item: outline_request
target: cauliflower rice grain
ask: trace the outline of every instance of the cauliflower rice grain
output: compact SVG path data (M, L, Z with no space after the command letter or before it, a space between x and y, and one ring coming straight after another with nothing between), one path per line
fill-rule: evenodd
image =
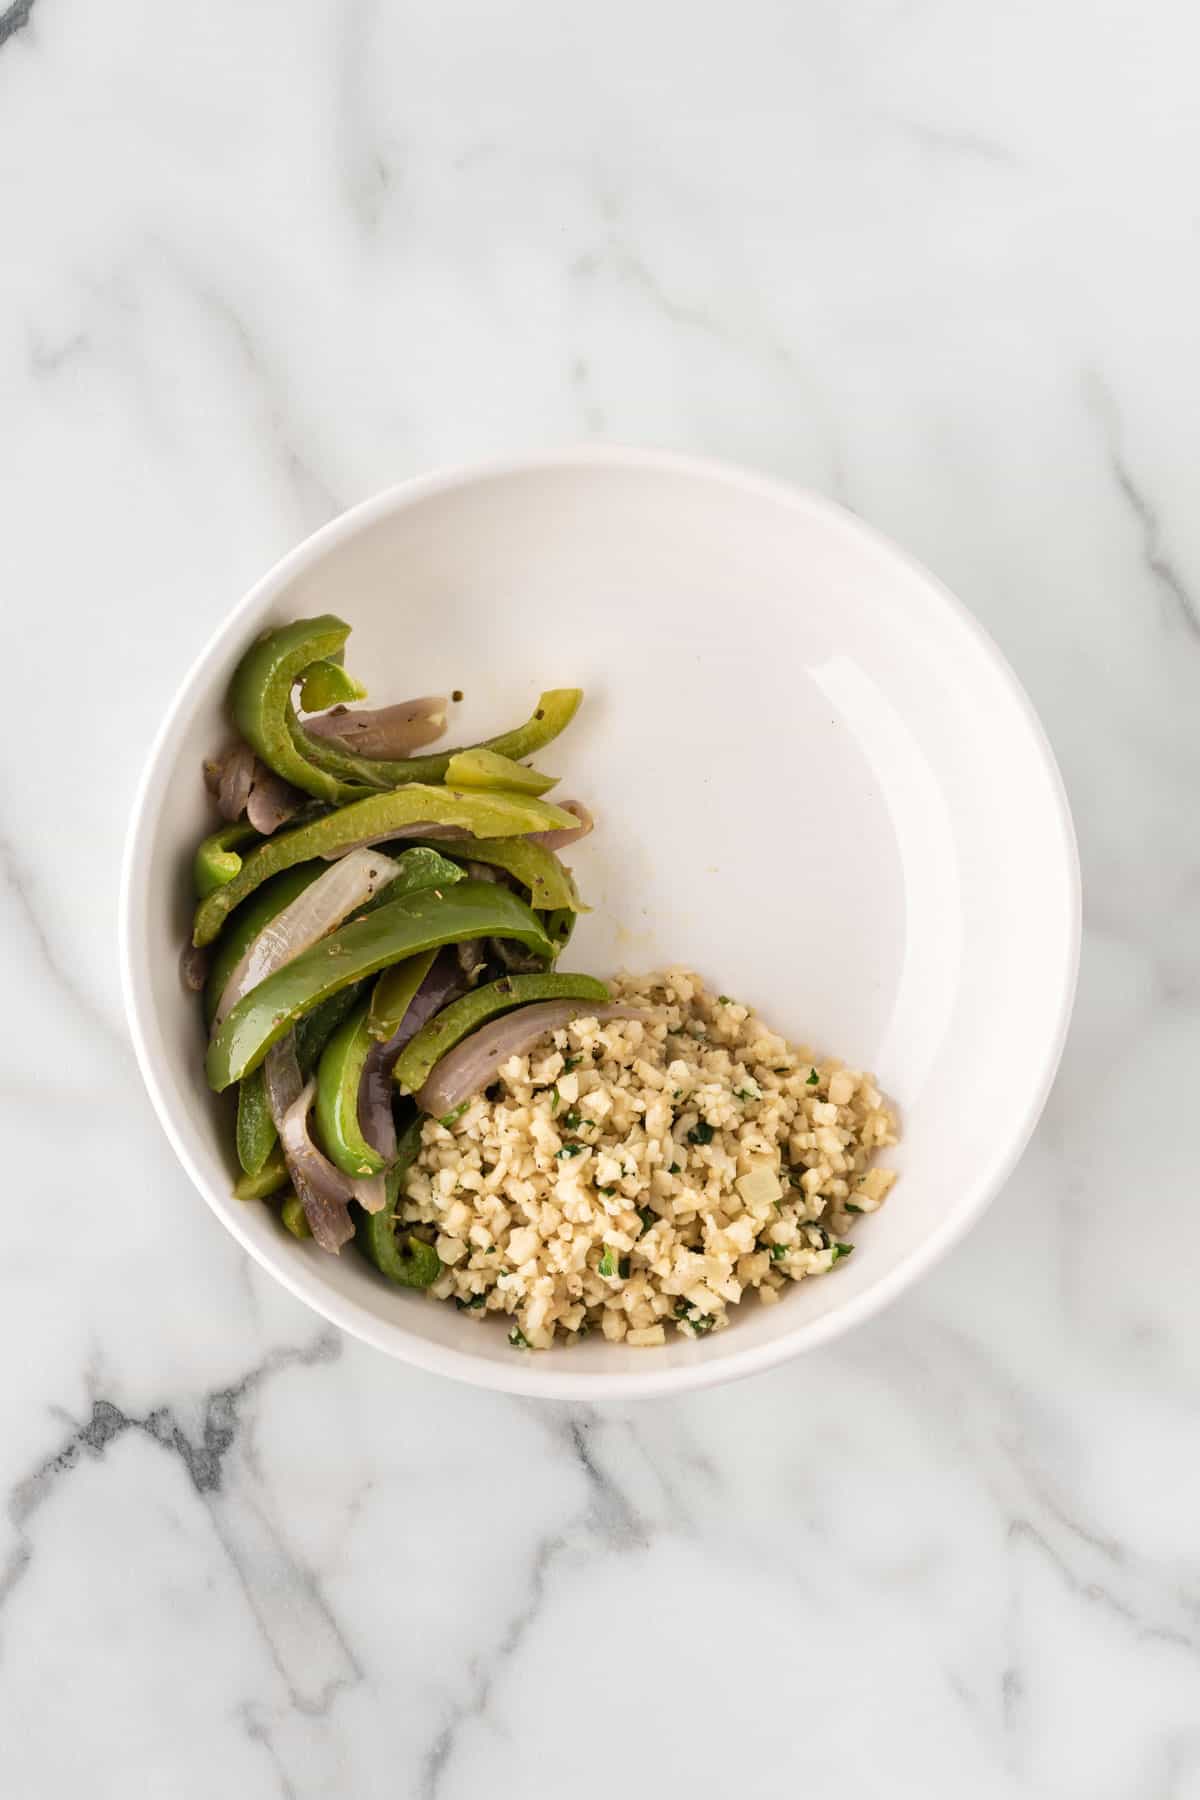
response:
M889 1169L868 1166L875 1151L897 1142L896 1120L869 1076L791 1047L743 1005L708 993L696 974L673 968L662 974L618 977L611 985L614 1000L654 1011L653 1019L599 1022L583 1016L501 1067L499 1081L448 1126L429 1119L400 1204L404 1221L432 1228L444 1267L429 1293L477 1316L502 1312L514 1347L543 1349L600 1328L608 1340L638 1346L662 1345L670 1328L696 1338L729 1324L728 1310L753 1289L762 1303L776 1302L787 1283L826 1273L853 1247L845 1241L855 1214L877 1211L896 1177Z

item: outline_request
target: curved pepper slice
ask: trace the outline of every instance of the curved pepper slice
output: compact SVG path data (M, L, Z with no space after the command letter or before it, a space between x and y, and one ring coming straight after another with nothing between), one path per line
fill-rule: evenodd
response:
M511 791L543 795L557 785L559 778L543 774L534 768L491 750L483 747L455 752L451 755L445 778L448 785L487 791Z
M236 877L242 867L241 849L260 840L260 834L245 820L223 826L202 840L195 853L193 861L193 880L197 898L201 900Z
M277 1141L256 1173L245 1173L238 1179L233 1190L236 1198L247 1201L266 1198L283 1188L290 1178L282 1150Z
M444 844L445 852L453 858L484 863L503 869L529 890L531 903L537 910L548 911L563 909L578 913L591 910L582 900L570 871L551 850L527 837L510 837L455 839Z
M380 975L373 990L368 1013L368 1032L373 1041L386 1042L398 1030L417 992L429 971L437 954L437 950L429 950L421 955L391 966Z
M247 1176L253 1178L265 1170L278 1142L277 1130L268 1100L263 1069L261 1065L239 1082L235 1143L239 1160ZM302 1074L306 1080L316 1066L328 1040L357 1002L357 988L351 987L333 995L301 1020L296 1031L296 1055Z
M263 634L247 651L234 674L230 692L231 707L239 730L263 761L292 784L324 801L343 802L358 798L364 790L390 789L408 782L441 782L454 750L421 757L394 760L365 758L305 732L292 704L292 690L316 662L339 664L350 627L333 614L295 621ZM480 746L519 760L557 737L575 713L582 696L578 689L562 689L545 692L528 722Z
M293 1194L284 1200L280 1210L280 1219L285 1228L298 1239L311 1238L312 1232L302 1202Z
M425 890L405 896L334 932L261 982L234 1006L211 1041L205 1063L209 1084L219 1092L257 1068L273 1044L315 1007L343 989L402 959L441 945L494 935L514 939L549 957L553 949L535 915L523 901L495 884L465 880L447 891Z
M338 662L326 659L312 664L304 673L301 685L301 704L306 712L321 712L333 706L367 698L367 691Z
M359 1006L329 1039L318 1065L315 1116L321 1147L340 1170L353 1177L381 1173L385 1166L384 1159L364 1137L359 1123L358 1102L363 1065L374 1040L367 1029L369 1003Z
M606 1003L611 995L603 982L582 974L549 974L512 975L475 990L445 1008L410 1041L396 1062L392 1075L404 1092L417 1093L438 1061L461 1041L493 1017L531 1002L559 999Z
M230 689L230 706L239 731L264 762L287 781L318 798L335 802L348 797L336 779L313 766L293 740L292 723L295 717L291 699L293 686L313 664L340 660L351 627L331 614L311 619L298 620L263 634L248 650L237 667Z
M193 942L198 948L213 941L230 912L270 877L305 861L320 857L332 859L361 843L384 841L388 834L427 821L454 827L485 839L573 824L573 816L531 796L467 794L448 789L414 784L386 794L370 795L299 828L273 836L245 858L237 875L203 899L194 917Z
M397 1157L388 1175L388 1206L376 1214L361 1213L356 1222L356 1240L358 1247L383 1275L397 1284L415 1288L426 1288L436 1280L442 1266L436 1250L412 1234L408 1234L406 1250L401 1248L397 1232L396 1209L404 1179L419 1150L422 1120L418 1113L399 1137Z

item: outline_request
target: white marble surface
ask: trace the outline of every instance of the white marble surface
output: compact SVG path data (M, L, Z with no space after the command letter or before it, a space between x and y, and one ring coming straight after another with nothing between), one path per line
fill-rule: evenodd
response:
M7 1799L322 1796L781 1795L1172 1800L1200 1795L1200 1226L1193 1125L1199 1053L1200 515L1197 511L1197 13L1182 0L743 0L743 4L237 0L19 0L0 12L0 560L9 675L3 712L0 1117L8 1158L0 1284L0 1790ZM964 596L1016 664L1049 726L1073 797L1085 864L1088 924L1079 1011L1060 1081L1032 1150L981 1228L926 1284L852 1339L754 1383L639 1409L538 1407L441 1385L338 1338L248 1264L185 1184L144 1101L123 1028L114 949L117 858L146 742L184 666L231 601L280 551L345 504L429 464L596 435L737 457L835 494L913 548Z

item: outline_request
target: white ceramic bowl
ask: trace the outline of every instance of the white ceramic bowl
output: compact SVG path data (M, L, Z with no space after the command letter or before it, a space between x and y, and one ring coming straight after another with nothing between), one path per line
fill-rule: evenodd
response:
M1056 1070L1074 996L1079 930L1079 870L1064 790L1037 716L995 647L956 599L904 554L831 502L734 469L657 454L592 449L411 481L347 513L291 553L242 600L190 670L155 741L132 818L124 874L120 950L132 1038L154 1106L183 1165L216 1215L263 1267L334 1324L415 1365L482 1385L545 1397L635 1396L692 1388L766 1368L867 1318L926 1271L984 1210L1029 1140ZM539 760L595 808L600 827L573 858L593 911L577 931L568 963L600 973L683 962L758 1009L784 1035L873 1070L902 1111L901 1179L884 1209L861 1222L854 1259L767 1309L750 1299L725 1333L641 1351L592 1340L566 1351L515 1353L499 1328L390 1287L350 1249L336 1260L285 1235L270 1208L233 1199L229 1112L204 1086L200 1019L177 974L191 910L189 855L210 821L199 765L226 736L222 699L242 650L265 624L329 610L353 624L348 660L379 700L463 688L460 736L482 736L519 720L542 686L582 684L586 705L566 736Z

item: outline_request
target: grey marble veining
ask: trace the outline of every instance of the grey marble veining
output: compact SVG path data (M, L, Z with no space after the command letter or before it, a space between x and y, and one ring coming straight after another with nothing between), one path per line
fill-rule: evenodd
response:
M8 638L0 806L0 1122L9 1154L0 1304L0 1793L13 1800L519 1796L648 1794L1012 1800L1192 1800L1200 1795L1200 1231L1191 1125L1200 1052L1200 518L1194 506L1200 23L1180 0L999 8L939 1L739 6L341 5L16 0L0 12L0 579ZM1073 797L1088 890L1080 1005L1061 1076L1031 1150L981 1227L920 1288L850 1339L749 1384L640 1408L538 1406L434 1383L330 1332L246 1261L187 1187L142 1096L122 1019L114 950L117 862L133 786L154 727L185 665L241 590L298 537L382 484L442 462L588 437L661 444L743 459L838 497L910 546L961 594L1014 662L1046 721Z

